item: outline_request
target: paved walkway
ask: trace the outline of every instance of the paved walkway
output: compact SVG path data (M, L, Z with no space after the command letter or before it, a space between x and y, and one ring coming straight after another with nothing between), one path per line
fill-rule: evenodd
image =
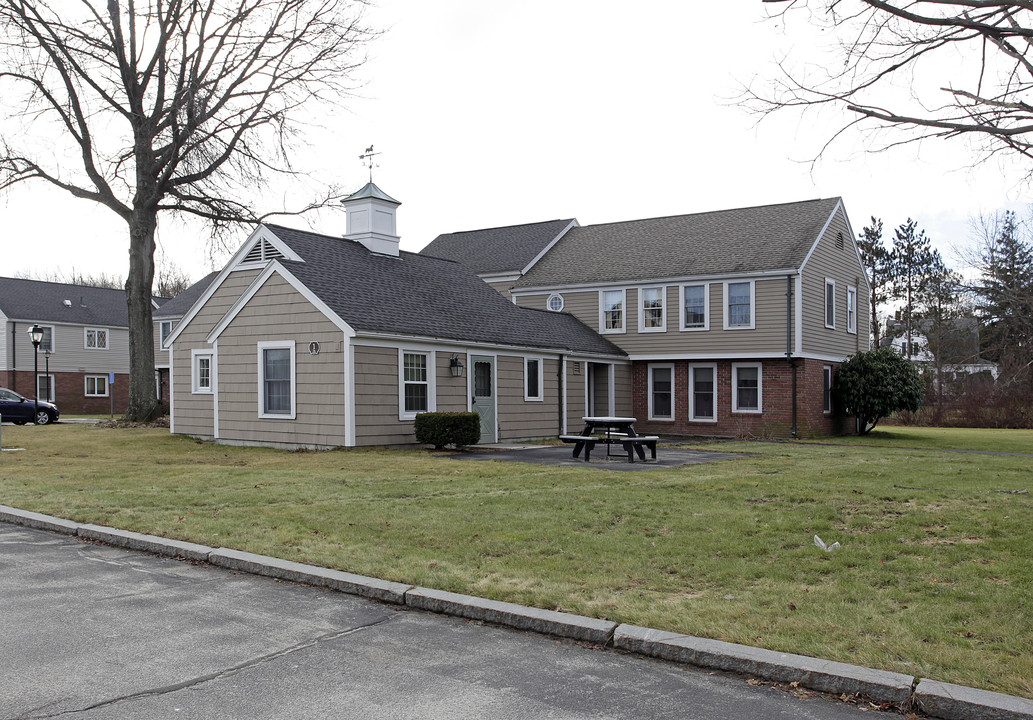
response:
M488 461L492 460L522 462L554 466L562 466L623 471L644 471L736 459L748 455L744 453L715 452L668 448L660 445L657 449L657 459L643 462L636 456L633 463L627 462L627 457L618 447L616 454L607 457L604 447L597 446L592 453L590 462L585 462L583 456L575 459L572 455L573 446L536 445L500 446L474 446L463 452L449 455L457 459Z
M0 523L0 654L0 719L146 720L176 718L320 719L327 718L558 720L638 718L719 720L749 718L852 720L873 715L812 693L791 694L767 684L752 685L739 678L616 652L583 647L576 643L373 602L331 591L76 540L71 537Z

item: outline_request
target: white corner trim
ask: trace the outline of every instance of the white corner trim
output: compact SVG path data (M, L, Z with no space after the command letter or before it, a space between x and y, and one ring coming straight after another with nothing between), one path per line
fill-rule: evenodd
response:
M356 446L356 429L355 425L356 419L355 381L354 362L354 345L351 344L350 339L346 334L343 342L345 402L345 447L352 447Z

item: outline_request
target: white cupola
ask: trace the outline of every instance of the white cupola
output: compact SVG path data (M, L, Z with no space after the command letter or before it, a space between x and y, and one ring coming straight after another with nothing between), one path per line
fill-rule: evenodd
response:
M370 181L364 187L341 201L347 212L347 231L343 238L363 244L371 252L398 257L400 239L396 232L396 212L400 202L387 195Z

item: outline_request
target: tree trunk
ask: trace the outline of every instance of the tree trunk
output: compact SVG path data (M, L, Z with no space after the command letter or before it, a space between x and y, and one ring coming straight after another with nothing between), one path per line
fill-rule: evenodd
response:
M124 419L136 422L148 422L156 417L160 409L160 403L157 398L154 374L154 354L152 308L152 285L153 281L156 220L156 212L134 207L129 220L130 240L130 264L126 287L128 310L130 346L130 379L128 408Z

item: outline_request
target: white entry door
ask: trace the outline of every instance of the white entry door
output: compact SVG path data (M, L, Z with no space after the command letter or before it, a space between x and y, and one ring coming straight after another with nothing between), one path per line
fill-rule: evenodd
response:
M481 444L497 442L496 399L495 364L495 358L491 356L472 355L469 375L471 386L472 410L480 415L481 436L479 440Z

